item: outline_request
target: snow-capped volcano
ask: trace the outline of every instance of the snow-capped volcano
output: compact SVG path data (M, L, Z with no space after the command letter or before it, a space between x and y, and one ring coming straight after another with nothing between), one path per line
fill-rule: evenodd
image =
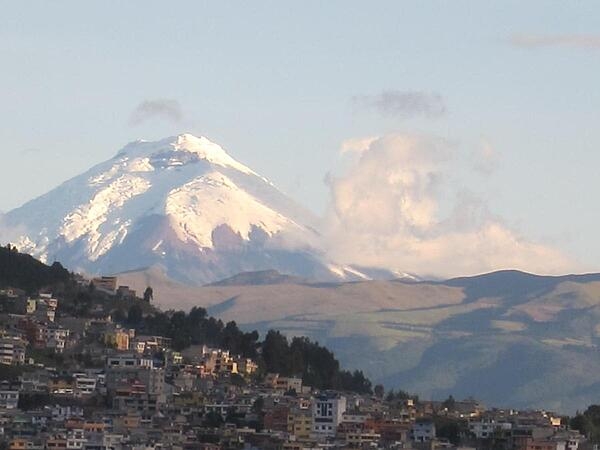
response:
M231 157L223 148L204 137L184 134L155 142L139 141L128 144L113 158L68 181L46 194L8 213L5 218L9 225L22 227L26 230L17 247L47 261L59 260L71 268L89 273L115 273L159 265L172 277L188 283L201 284L218 280L241 272L274 269L281 272L315 279L328 280L361 277L354 273L326 262L312 244L318 236L315 218L279 191L267 180Z

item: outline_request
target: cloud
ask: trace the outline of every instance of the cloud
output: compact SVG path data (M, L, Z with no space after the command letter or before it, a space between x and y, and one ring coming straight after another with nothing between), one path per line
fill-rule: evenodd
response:
M130 117L129 122L131 126L139 125L148 120L157 118L169 121L178 124L182 122L183 116L181 107L178 101L173 99L155 99L153 100L146 100L142 102L135 108Z
M591 50L596 49L600 49L600 35L589 34L571 35L540 35L518 34L510 37L509 41L513 46L525 48L561 47L567 47L585 49Z
M492 145L488 141L483 141L480 148L475 153L473 156L473 168L478 172L484 175L489 176L497 170L499 165L499 157L498 153Z
M343 154L348 153L361 153L368 149L373 142L379 138L375 137L371 136L373 137L355 138L349 139L343 142L341 148L340 152Z
M364 108L373 109L383 116L406 118L421 116L432 118L438 117L444 115L446 111L445 103L441 95L434 93L428 93L417 91L409 91L387 90L377 95L365 95L353 97L353 101L356 105Z
M366 266L384 267L426 275L451 276L479 273L500 269L513 268L542 273L558 273L573 269L574 263L555 249L525 239L492 214L483 200L467 190L454 191L451 183L455 150L446 141L430 137L395 134L374 139L347 170L338 175L331 175L328 179L332 200L328 213L325 237L327 249L335 261Z

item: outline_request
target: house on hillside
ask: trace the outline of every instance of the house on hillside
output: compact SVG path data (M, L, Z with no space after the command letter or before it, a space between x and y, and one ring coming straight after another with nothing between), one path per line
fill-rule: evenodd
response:
M25 354L27 343L23 338L17 335L11 335L3 332L0 336L0 364L9 365L21 365L25 363Z

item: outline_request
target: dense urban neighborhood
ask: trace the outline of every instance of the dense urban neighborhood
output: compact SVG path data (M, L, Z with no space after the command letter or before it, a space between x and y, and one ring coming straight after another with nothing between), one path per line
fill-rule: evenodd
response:
M288 338L273 330L260 341L257 332L242 332L233 321L224 325L199 306L188 312L160 311L152 306L153 292L150 286L140 295L113 277L86 278L67 272L58 262L49 267L9 246L0 248L0 446L7 450L234 449L397 448L483 448L509 450L575 450L594 447L600 436L600 408L593 406L572 419L547 411L524 411L488 408L474 399L427 401L405 392L373 385L360 371L343 371L331 352L306 338Z

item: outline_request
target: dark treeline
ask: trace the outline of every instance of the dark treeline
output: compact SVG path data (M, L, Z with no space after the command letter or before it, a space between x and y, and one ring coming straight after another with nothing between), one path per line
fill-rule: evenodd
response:
M19 253L16 248L9 244L5 247L0 245L0 286L18 288L30 293L49 285L54 285L58 283L68 283L71 279L71 274L60 263L56 262L49 266L37 260L29 255Z
M172 339L172 345L175 350L180 351L192 345L205 345L220 347L249 358L257 358L259 345L259 336L257 332L242 332L234 321L224 324L221 320L208 316L206 309L194 306L188 314L182 311L175 312L171 311L165 312L154 310L151 314L144 315L142 305L136 304L131 307L123 319L126 325L136 328L140 334L158 335L167 337Z
M281 332L270 330L262 342L257 331L247 332L240 330L234 321L224 324L221 320L208 316L205 308L195 307L187 314L183 311L155 312L145 316L140 305L134 305L128 311L126 317L122 317L124 324L135 327L139 333L161 335L172 339L172 345L175 350L182 350L192 345L206 345L220 347L240 355L254 359L258 362L262 373L269 372L278 373L283 376L297 376L302 378L304 384L320 389L334 389L351 391L361 393L371 393L371 383L360 370L352 372L341 370L339 362L331 351L305 337L294 337L290 342Z
M279 373L286 376L301 376L304 384L321 389L331 389L351 391L361 393L372 393L372 384L361 371L350 372L340 369L340 364L331 351L315 342L310 341L307 337L294 337L289 343L286 337L278 331L271 330L267 334L261 346L261 355L267 371Z
M571 419L569 424L572 429L580 431L583 434L595 444L600 443L600 405L591 405L582 413L578 413Z

